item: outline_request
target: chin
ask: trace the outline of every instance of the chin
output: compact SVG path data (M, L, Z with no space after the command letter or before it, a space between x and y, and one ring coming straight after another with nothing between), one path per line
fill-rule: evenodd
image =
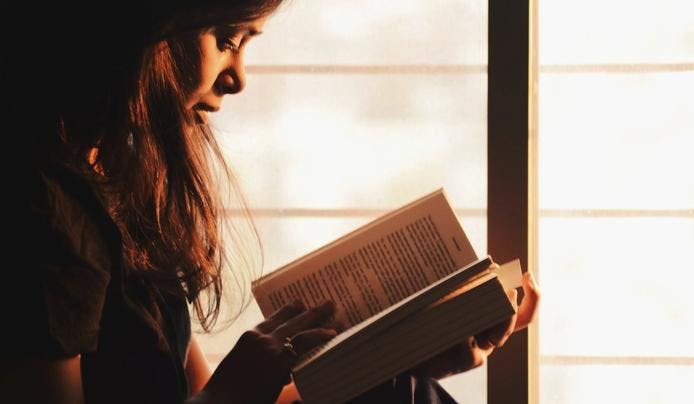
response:
M195 123L199 125L206 125L208 122L208 116L207 112L198 110L197 109L194 113Z

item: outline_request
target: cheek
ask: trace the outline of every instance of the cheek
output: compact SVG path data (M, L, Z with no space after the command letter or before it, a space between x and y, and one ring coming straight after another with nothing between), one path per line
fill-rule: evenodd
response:
M218 76L219 71L220 59L219 55L207 55L202 58L200 67L199 78L199 89L205 92L211 89Z
M191 72L194 80L191 92L186 106L189 108L196 104L201 98L212 91L216 80L219 74L222 57L222 53L217 49L216 40L212 35L203 35L200 39L200 60L195 72Z

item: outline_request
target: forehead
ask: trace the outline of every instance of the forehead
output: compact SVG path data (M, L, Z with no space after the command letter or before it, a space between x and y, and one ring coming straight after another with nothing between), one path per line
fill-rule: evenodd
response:
M223 27L237 31L243 30L252 35L260 34L266 21L272 13L271 11L260 15L256 17L240 15L239 10L231 10L216 9L215 11L209 10L198 15L186 19L182 18L173 23L161 33L160 38L173 37L180 35L187 36L208 32Z
M239 22L226 24L235 30L245 31L252 35L256 35L261 33L262 29L266 22L269 16L265 15L250 20L238 23Z

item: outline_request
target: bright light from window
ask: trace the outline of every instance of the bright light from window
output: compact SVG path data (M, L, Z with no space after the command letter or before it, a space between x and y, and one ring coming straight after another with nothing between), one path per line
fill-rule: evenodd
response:
M694 375L694 315L690 309L694 253L694 136L694 96L694 3L685 0L649 1L597 1L540 0L539 180L541 217L539 225L540 267L543 303L540 315L540 402L568 404L594 402L667 403L689 401L688 383Z
M220 113L211 120L253 207L259 209L258 224L265 250L266 273L353 229L378 215L442 186L460 213L462 223L478 254L486 254L486 106L487 2L478 0L392 1L378 0L292 1L266 25L264 34L249 44L246 60L250 63L247 86L243 93L227 98ZM212 362L220 360L242 332L262 320L256 305L252 305L242 318L221 334L199 337ZM485 369L445 380L446 389L463 402L484 403L486 394Z

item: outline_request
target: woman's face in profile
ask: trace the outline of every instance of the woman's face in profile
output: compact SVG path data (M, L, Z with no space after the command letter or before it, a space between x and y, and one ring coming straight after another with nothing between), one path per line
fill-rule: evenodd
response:
M185 107L196 112L196 118L201 122L207 122L207 113L219 110L223 95L241 92L245 85L245 76L243 55L245 47L252 37L260 34L267 17L262 17L257 19L237 25L220 26L208 29L199 35L197 44L199 48L201 58L198 67L196 85L187 97Z

